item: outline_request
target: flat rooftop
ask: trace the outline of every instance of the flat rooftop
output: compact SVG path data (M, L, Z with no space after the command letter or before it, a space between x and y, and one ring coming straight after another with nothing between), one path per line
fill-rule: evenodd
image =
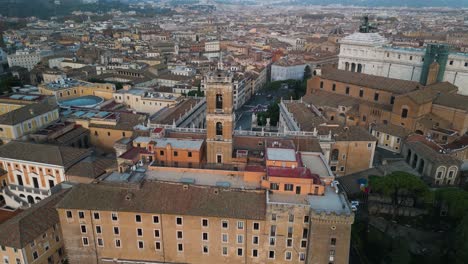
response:
M274 148L267 148L267 158L268 160L287 161L296 161L296 154L294 150L294 149Z
M145 179L152 180L156 180L172 182L189 183L198 185L215 186L236 188L245 189L258 189L261 187L259 182L245 182L242 176L239 176L236 172L209 170L202 170L186 168L178 168L175 170L169 170L162 168L155 167L150 170L147 170Z
M352 211L348 202L343 193L335 193L334 189L330 187L326 187L325 191L325 195L321 196L311 195L295 195L276 193L268 193L268 203L274 203L299 204L308 205L313 210L317 213L333 213L341 215L350 215Z
M327 165L320 155L321 154L310 153L306 153L302 152L300 153L302 161L302 162L305 167L309 168L311 172L320 176L321 177L334 177L333 174L329 170Z

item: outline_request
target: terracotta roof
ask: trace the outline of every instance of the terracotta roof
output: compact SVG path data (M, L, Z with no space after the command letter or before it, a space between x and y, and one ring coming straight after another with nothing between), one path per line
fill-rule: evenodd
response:
M390 124L384 125L386 124L378 124L373 126L373 129L377 131L385 133L390 135L395 136L402 138L407 136L412 132L408 130L401 126Z
M402 94L419 89L422 85L418 82L395 79L372 75L335 69L331 68L324 68L320 77L324 79L366 87L386 91L397 94Z
M112 169L117 167L116 159L112 158L98 157L89 157L72 166L67 170L67 175L74 176L90 178L94 179L104 174L107 170Z
M7 125L15 125L43 114L52 111L58 107L55 105L51 105L43 103L38 103L36 104L30 104L2 115L0 115L0 124Z
M304 103L292 102L290 103L284 103L290 113L292 114L301 131L313 131L314 128L321 124L328 123L325 117L317 115L313 110Z
M176 105L165 108L159 112L155 114L151 121L152 123L161 124L173 124L174 121L176 121L187 112L191 110L201 99L189 98L187 98L182 100L178 103Z
M461 110L468 111L468 96L464 95L456 94L442 94L438 96L437 96L432 104L436 105L440 105L452 108L460 109Z
M0 245L8 247L12 247L18 249L24 248L27 245L40 236L47 230L53 227L54 225L59 223L59 218L55 206L64 196L67 191L61 191L61 192L45 199L35 204L30 208L24 211L5 222L0 225Z
M443 153L443 149L435 143L424 138L424 136L418 135L413 135L407 139L405 144L417 153L421 157L430 161L436 162L440 164L451 165L460 165L461 161L460 161L453 157L447 154Z
M81 149L63 146L59 146L44 144L39 144L26 142L12 141L7 144L0 147L0 158L6 158L16 160L28 161L61 166L67 168L71 166L91 154L90 150L85 149Z
M105 183L95 184L82 184L75 186L57 206L57 208L66 209L78 209L148 213L200 216L261 220L265 219L266 211L266 195L265 191L246 191L206 186L189 185L187 189L184 184L155 181L144 181L139 188L130 187L130 185L120 186Z

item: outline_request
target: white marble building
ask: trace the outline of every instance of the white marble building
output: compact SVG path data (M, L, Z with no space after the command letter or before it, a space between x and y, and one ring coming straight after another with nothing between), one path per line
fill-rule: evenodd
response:
M425 48L416 48L396 47L392 46L386 38L377 33L354 33L340 40L339 69L352 71L381 76L406 80L420 81L424 60ZM454 84L459 87L459 94L468 95L468 53L449 53L448 59L443 80Z

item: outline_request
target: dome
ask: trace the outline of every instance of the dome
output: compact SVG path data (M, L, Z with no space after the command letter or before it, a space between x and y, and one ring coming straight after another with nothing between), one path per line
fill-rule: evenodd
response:
M357 32L343 38L340 43L343 44L349 44L367 46L381 46L389 43L387 39L379 34L377 33L363 33Z

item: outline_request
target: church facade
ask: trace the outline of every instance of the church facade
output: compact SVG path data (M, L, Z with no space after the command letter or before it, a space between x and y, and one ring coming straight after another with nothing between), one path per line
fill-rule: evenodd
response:
M339 69L344 70L391 78L416 81L426 85L431 74L428 74L435 69L437 70L436 79L428 81L449 82L459 87L459 94L468 95L468 54L450 52L448 46L437 44L429 44L423 48L416 48L396 47L392 46L386 38L377 33L364 33L358 32L343 38L341 42L339 57Z

